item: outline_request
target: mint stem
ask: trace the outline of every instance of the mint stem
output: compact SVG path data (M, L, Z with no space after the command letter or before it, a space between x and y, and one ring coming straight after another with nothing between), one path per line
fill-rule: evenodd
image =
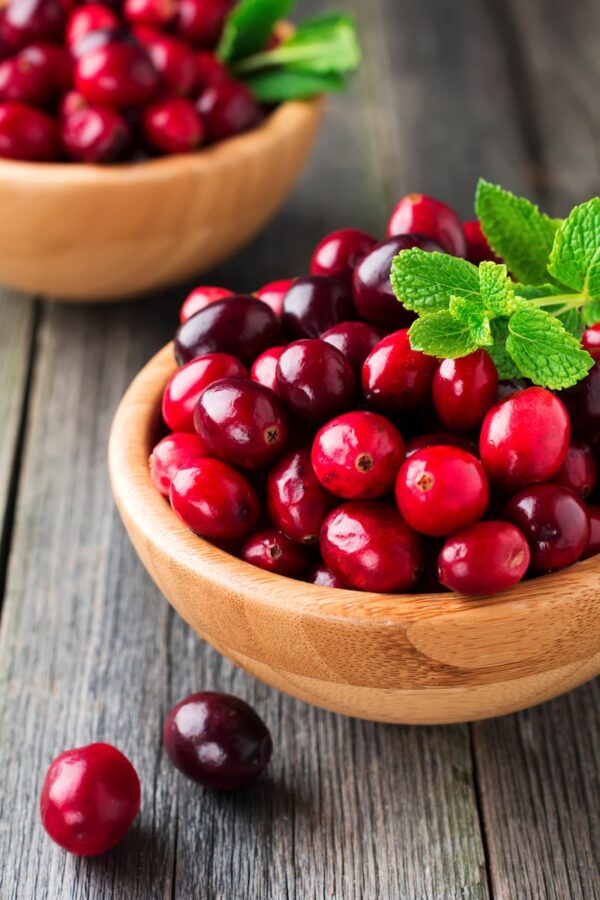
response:
M537 307L545 307L564 304L568 308L576 308L585 304L589 300L586 296L582 294L565 293L560 295L551 295L528 300L527 303Z
M245 74L265 67L305 61L320 57L328 52L331 44L327 43L320 44L312 43L308 45L288 48L284 45L277 49L254 54L240 61L234 65L236 74Z

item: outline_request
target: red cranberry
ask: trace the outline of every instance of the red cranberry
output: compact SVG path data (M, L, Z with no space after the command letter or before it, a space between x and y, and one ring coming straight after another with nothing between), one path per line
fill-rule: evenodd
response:
M193 103L182 97L173 97L161 101L157 101L144 109L142 119L142 127L144 135L148 143L154 150L164 153L170 154L191 152L199 146L203 137L203 128Z
M224 63L212 52L200 50L196 55L197 79L197 83L200 89L230 80L230 75L228 70Z
M533 387L515 393L490 409L485 417L480 434L480 457L490 479L503 490L513 491L530 484L548 481L557 473L567 454L570 436L569 416L562 402L555 394L541 387Z
M75 90L71 90L64 94L60 101L59 108L59 117L61 120L68 117L72 114L88 107L89 105L85 98Z
M21 51L20 58L34 67L41 69L44 73L48 83L51 97L69 91L73 85L73 60L68 50L64 47L46 43L35 43Z
M260 513L260 504L256 492L244 476L222 461L210 459L200 459L178 470L172 480L170 491L170 500L174 511L192 532L211 540L233 540L244 537L254 528Z
M310 583L320 586L332 588L338 588L342 589L346 586L342 582L325 564L321 562L310 571L306 580Z
M380 342L383 336L382 332L373 326L363 322L349 321L334 325L322 333L320 338L338 349L346 356L356 375L360 377L364 361L376 344Z
M62 49L51 45L33 45L19 52L15 57L6 60L0 64L0 102L17 102L42 106L48 103L60 89L67 89L69 84L64 84L65 68L64 53Z
M254 534L248 538L241 551L241 558L248 563L275 574L300 579L307 568L309 558L306 549L275 528L267 528Z
M484 261L501 262L500 258L496 256L489 246L489 245L478 220L463 222L463 228L467 245L466 258L473 264L478 266L480 262Z
M108 108L88 106L64 117L61 122L61 140L67 155L76 162L91 163L109 163L122 158L130 144L130 133L126 122L120 114Z
M594 437L600 428L600 360L598 360L585 378L569 389L561 391L560 396L566 407L571 419L573 429L576 433L590 438Z
M393 488L396 476L404 458L404 443L398 430L383 416L369 412L350 412L332 420L322 427L315 437L312 450L312 464L319 481L331 493L349 500L364 500L382 497Z
M118 43L123 43L135 46L139 45L130 32L120 25L114 27L98 29L86 32L71 45L69 49L71 55L75 61L80 59L87 54L102 47L106 47Z
M596 505L589 505L586 507L590 522L590 536L587 547L580 559L587 559L600 553L600 506Z
M430 395L433 378L438 364L436 359L411 348L408 331L404 329L390 334L378 343L367 357L362 368L362 390L369 404L378 409L394 411L398 410L413 409L422 405Z
M174 18L177 11L177 5L176 0L125 0L124 7L124 16L131 24L138 25L156 26L158 27L166 25Z
M172 431L177 431L194 433L194 411L198 400L204 389L216 381L227 377L247 377L247 371L241 362L233 356L223 353L212 353L190 361L172 375L164 390L162 400L162 413L164 421Z
M134 42L117 41L92 48L78 59L75 66L75 82L77 90L91 103L108 106L112 108L143 107L151 100L158 87L158 75L144 49Z
M179 0L177 26L180 33L190 41L200 47L213 48L218 43L226 16L235 4L236 0Z
M261 117L261 110L258 102L248 87L240 82L227 81L210 85L203 90L197 101L197 109L205 125L208 141L215 142L226 139L248 130L257 124Z
M292 410L296 414L306 422L317 424L349 408L355 396L356 381L349 363L344 355L334 347L324 341L316 340L300 340L288 345L279 358L277 369L277 378L280 395Z
M459 448L449 446L435 445L413 454L403 465L398 474L396 485L396 500L400 511L408 523L419 532L434 537L446 536L480 519L486 511L489 500L489 487L485 472L481 464L475 457Z
M92 32L105 29L115 29L119 27L119 20L115 13L106 6L100 3L91 3L77 8L70 13L65 36L67 46L72 48L81 38Z
M170 712L164 724L163 735L165 749L173 765L191 779L208 788L223 790L239 788L259 775L267 766L272 754L272 740L266 725L253 709L242 700L229 695L206 691L189 696L177 704Z
M283 279L271 282L267 284L255 292L256 296L272 308L273 312L277 315L281 317L284 297L293 284L295 279Z
M44 780L40 800L40 810L43 827L52 839L65 850L81 856L94 856L108 851L122 840L139 812L141 799L140 783L136 771L126 756L113 746L102 743L96 743L63 752L51 763Z
M269 514L274 525L294 541L305 544L316 544L323 520L332 507L335 501L322 487L312 467L310 450L306 449L293 450L282 458L270 472L267 481L267 499Z
M233 292L224 288L213 286L200 286L191 291L183 303L180 310L180 322L182 323L186 321L202 309L214 302L225 298L233 296Z
M411 590L415 585L423 567L423 556L419 538L406 523L392 506L379 502L349 502L335 509L328 515L322 526L320 540L321 553L325 563L344 584L351 588L368 591L387 592Z
M196 56L193 50L182 41L151 28L141 27L134 30L137 38L145 48L160 78L161 83L165 89L179 95L186 96L190 94L196 85L198 77L198 70Z
M59 133L57 123L43 112L19 103L0 104L0 157L33 162L47 162L56 161L59 156Z
M177 470L192 463L196 460L205 457L207 453L204 444L196 434L175 432L166 436L154 447L149 462L150 474L155 486L163 495L168 496L172 480Z
M596 351L600 350L600 322L587 328L583 333L581 340L582 347L589 352L593 353Z
M455 212L442 202L423 194L408 194L400 200L394 209L389 221L387 231L388 236L398 235L417 234L432 239L442 246L448 253L462 257L466 255L467 245L462 224Z
M277 318L269 307L257 298L240 295L233 295L211 303L183 323L178 330L175 337L175 355L179 364L211 352L225 352L237 357L249 365L266 349L282 343L280 327Z
M282 310L282 322L285 330L293 339L306 338L318 338L326 329L338 323L356 317L356 312L349 288L340 280L315 275L297 279L284 296Z
M590 537L590 519L583 503L571 490L555 484L544 484L526 488L513 496L504 509L503 517L515 525L522 531L529 543L531 552L531 568L538 572L546 572L562 568L576 562L586 550Z
M444 432L437 432L421 435L412 439L407 442L405 456L408 458L418 451L436 445L444 445L457 447L477 457L478 450L477 446L470 440L460 435Z
M375 238L363 231L353 228L345 228L332 232L324 237L317 246L313 254L310 265L310 273L314 275L320 275L337 278L351 285L353 272L359 262L373 246L377 242Z
M553 481L574 491L580 498L585 499L590 495L597 482L597 463L593 452L590 446L582 441L576 440L571 443L562 466L554 477Z
M39 41L57 42L61 39L65 25L65 6L61 0L11 0L4 7L4 26L11 35L12 40L20 47Z
M496 594L513 586L523 578L529 566L530 550L523 534L513 525L500 521L484 521L469 526L446 540L438 562L440 582L450 589L468 595Z
M434 405L441 422L446 428L457 431L470 431L480 425L485 415L495 401L498 382L497 370L489 354L481 349L461 358L442 360L434 376L432 388Z
M280 357L286 346L277 346L264 351L254 362L250 371L250 378L254 381L266 387L279 394L279 388L277 380L277 365Z

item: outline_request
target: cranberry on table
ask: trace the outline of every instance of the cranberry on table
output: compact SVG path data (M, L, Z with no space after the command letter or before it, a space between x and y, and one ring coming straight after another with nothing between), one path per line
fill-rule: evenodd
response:
M39 41L59 42L62 36L66 20L66 4L59 0L10 0L4 7L3 24L15 45L20 47Z
M597 483L597 465L595 456L590 446L583 441L575 440L570 445L563 464L552 480L556 483L571 489L582 499L588 498Z
M288 345L279 358L277 369L277 378L280 394L286 403L302 420L314 424L318 424L350 407L355 396L356 380L346 357L336 348L321 340L299 340Z
M256 296L272 308L273 312L278 316L281 316L283 307L283 300L286 294L293 284L296 279L292 278L290 279L282 279L271 282L265 285L255 292Z
M321 529L320 542L321 554L325 563L346 586L365 591L387 592L411 590L417 582L423 568L423 557L420 539L392 506L381 502L356 501L347 503L333 510L324 521Z
M330 233L321 240L313 253L310 264L310 274L315 275L321 275L337 278L351 285L353 272L356 266L377 241L374 237L361 230L353 228L343 228Z
M437 414L445 428L457 431L470 431L480 425L486 413L495 402L498 383L498 374L492 358L487 351L481 349L459 359L445 359L441 361L434 376L432 388L433 399Z
M41 111L20 103L0 103L0 157L31 162L49 162L56 161L60 155L59 127L54 120Z
M313 275L295 280L283 298L282 311L282 323L285 330L293 339L308 338L318 338L325 330L338 323L356 317L356 312L349 287L339 280L319 275Z
M82 856L96 856L109 850L122 840L139 812L141 799L140 783L136 771L125 755L113 746L103 743L94 743L86 746L65 751L52 762L45 777L40 798L40 810L43 827L52 839L67 851Z
M489 245L478 220L469 221L463 222L463 228L467 245L466 254L466 258L475 265L479 265L480 262L489 261L500 263L501 259L494 254Z
M532 387L515 393L488 411L482 425L479 444L481 460L491 480L503 490L514 491L527 485L549 481L556 475L567 455L570 437L570 420L564 405L555 394L541 387Z
M280 531L274 528L268 528L254 533L248 538L241 551L241 558L248 563L272 573L292 578L301 578L308 565L309 557L305 548L298 543L293 541Z
M196 45L200 47L211 49L218 43L226 17L235 4L236 0L179 0L177 7L177 28L179 33Z
M574 432L590 439L600 430L600 360L597 360L587 376L572 387L560 392L560 398L564 403L570 416Z
M172 431L194 432L194 412L198 399L206 387L221 379L231 377L247 377L247 370L237 358L225 353L213 353L192 360L180 368L172 375L164 389L162 400L162 413L164 421Z
M180 324L186 321L202 309L214 302L228 297L233 296L233 292L225 288L214 286L199 286L191 291L184 301L180 309Z
M234 540L245 537L255 526L260 513L260 502L254 489L243 475L222 461L204 458L198 460L178 470L172 480L169 497L174 511L189 529L200 536L213 540Z
M600 350L600 322L586 328L581 337L582 348L592 353Z
M186 432L173 432L162 439L154 448L149 460L150 475L156 488L164 495L168 495L173 477L179 469L207 455L205 445L197 435Z
M345 586L341 580L322 562L312 568L307 577L307 582L320 586L343 589Z
M423 449L436 445L444 445L457 447L477 457L478 450L477 446L470 440L464 436L448 432L436 432L422 435L416 437L407 442L405 454L406 458Z
M444 203L424 194L412 193L402 198L395 207L388 223L387 236L413 234L421 235L435 241L450 254L463 257L466 255L467 245L462 223L454 211Z
M395 332L382 339L373 349L364 362L362 370L362 390L369 404L376 409L394 411L413 409L422 405L430 395L434 375L439 360L411 348L408 330L404 329Z
M203 137L203 125L192 102L182 97L172 97L165 100L155 102L144 109L142 117L142 128L144 136L150 146L156 151L169 154L190 152L196 149L201 144Z
M75 67L75 84L78 91L91 103L122 109L145 106L153 97L159 85L158 75L146 51L136 41L121 39L94 47L77 59Z
M164 26L171 22L177 11L177 5L176 0L125 0L123 11L126 19L130 22L134 24L153 26Z
M134 32L136 37L145 48L159 76L161 84L165 89L181 96L188 96L195 88L198 78L198 70L196 56L192 48L181 40L148 27L138 27Z
M590 536L587 546L580 559L587 559L600 553L600 506L596 505L588 505L586 508L590 521Z
M279 394L279 389L277 379L277 365L280 357L286 346L282 345L265 350L254 362L250 370L250 378L254 381L266 387Z
M468 595L496 594L513 586L523 578L529 566L530 550L523 533L512 524L501 521L483 521L469 526L448 538L439 554L438 569L440 582L452 590Z
M201 50L196 53L197 83L199 88L202 89L211 85L220 83L230 80L231 77L227 68L221 60L211 51Z
M130 145L131 135L126 121L118 112L105 107L87 106L63 117L61 121L61 138L63 146L70 159L77 162L96 164L113 162L123 158Z
M322 522L336 501L323 487L318 479L312 466L310 450L302 448L288 453L270 470L267 481L267 501L270 518L274 525L294 541L304 544L312 544L317 543Z
M261 108L251 90L240 82L232 81L211 84L202 91L197 101L196 108L202 119L206 130L207 140L214 142L226 139L248 130L257 124L262 116Z
M349 321L333 325L321 334L320 338L340 350L348 359L356 375L360 377L363 363L370 352L383 337L383 331L367 323L356 321Z
M78 7L71 12L67 24L65 36L67 46L72 47L83 37L89 33L106 29L115 29L119 27L119 20L116 14L103 3L89 3L84 6Z

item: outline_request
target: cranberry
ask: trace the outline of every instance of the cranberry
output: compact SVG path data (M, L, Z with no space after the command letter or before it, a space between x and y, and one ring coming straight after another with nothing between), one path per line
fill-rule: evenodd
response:
M316 544L323 520L332 507L335 501L324 489L317 478L311 462L311 455L309 449L298 449L290 452L283 457L269 473L267 481L267 499L269 514L274 525L294 541L305 544Z
M74 90L70 90L61 98L59 106L59 117L61 120L68 117L72 114L88 107L89 105L83 96Z
M444 445L457 447L477 457L478 450L477 446L470 440L460 435L444 432L437 432L420 435L412 439L407 443L405 455L408 458L418 451L436 445Z
M408 523L419 532L434 537L446 536L480 519L486 511L490 497L488 482L482 465L475 457L459 448L441 445L435 445L414 453L403 465L398 474L395 491L397 503L400 511Z
M142 107L150 101L158 88L158 75L144 49L134 42L119 40L90 49L77 59L75 67L75 80L76 88L90 103L109 106L113 108Z
M24 50L16 56L0 63L0 102L16 102L37 105L43 105L48 102L53 92L51 84L48 80L47 73L39 66L33 65L23 57Z
M233 296L233 292L224 288L213 286L200 286L191 291L183 303L180 310L180 322L182 323L186 321L202 309L216 301L228 297Z
M349 363L341 352L326 342L318 340L300 340L288 345L279 358L277 369L277 378L280 394L293 412L309 423L317 424L347 409L351 405L355 395L356 381Z
M368 591L387 592L411 590L415 585L423 567L423 557L421 545L418 537L392 506L379 502L349 502L333 510L327 517L322 526L320 540L321 553L325 563L347 587Z
M4 6L4 26L10 34L13 41L20 47L39 41L57 42L61 39L65 25L65 4L59 0L11 0Z
M81 856L94 856L108 851L122 840L139 812L141 799L140 783L136 771L125 755L113 746L102 743L94 743L86 746L65 751L52 762L46 774L40 797L40 810L43 827L52 839L65 850Z
M208 140L214 142L229 138L237 134L248 130L258 123L261 117L261 109L256 99L250 89L240 82L228 81L210 85L202 90L197 102L197 109L205 125Z
M126 19L134 25L143 25L160 27L166 25L174 18L177 11L177 5L176 0L125 0L124 7L124 14Z
M177 26L180 33L194 44L211 49L218 43L226 17L235 4L236 0L179 0Z
M122 158L130 144L130 133L125 119L117 112L108 108L88 106L63 117L61 124L61 140L67 155L76 162L91 163L109 163Z
M230 79L230 75L228 70L224 63L212 52L200 50L196 55L197 79L198 86L202 89L211 85L221 83Z
M590 495L597 482L597 463L593 452L590 446L582 441L575 440L570 445L563 463L553 480L557 483L574 491L580 498L585 499Z
M544 484L525 488L511 498L504 510L503 517L514 524L522 531L529 543L531 551L531 568L538 572L546 572L562 568L576 562L586 550L590 537L590 520L583 502L568 488L552 484Z
M318 338L325 330L338 323L356 317L356 312L350 290L340 280L314 275L297 279L284 296L282 310L282 322L285 330L293 338Z
M527 542L521 531L511 524L500 521L484 521L469 526L447 539L439 556L438 566L440 582L452 590L468 595L496 594L513 586L523 578L529 566L530 552Z
M0 157L35 162L47 162L56 161L60 153L58 124L44 113L23 104L15 103L0 104Z
M117 29L120 23L115 13L106 6L100 3L91 3L82 7L78 7L70 14L65 35L67 46L72 47L83 37L92 32L105 29Z
M438 363L436 359L411 348L408 331L404 329L393 333L382 339L373 349L366 359L362 369L362 390L369 404L378 409L394 411L398 410L413 409L422 405L430 394L433 379Z
M273 346L281 344L281 333L278 321L271 309L264 303L256 298L240 295L234 295L211 303L183 323L177 331L175 339L175 351L177 362L181 364L195 357L204 355L211 352L227 352L237 357L249 365L265 350Z
M266 387L279 394L279 388L277 380L277 367L278 361L285 348L283 345L268 349L261 354L254 362L250 371L250 378L254 381Z
M587 547L581 557L581 559L587 559L600 553L600 506L596 505L589 505L586 507L590 522L590 537Z
M70 90L73 85L73 60L68 50L64 47L46 43L37 43L30 45L20 52L20 58L32 66L42 70L48 84L49 95L52 99L58 95Z
M282 315L283 301L284 297L293 284L295 279L283 279L271 282L265 285L255 292L256 296L272 308L274 313L278 316Z
M532 387L513 394L489 410L482 425L480 436L480 457L490 479L501 489L513 491L530 484L548 481L557 473L567 454L570 436L569 416L562 402L555 394L541 387Z
M321 339L336 347L346 356L357 376L360 377L363 363L370 352L383 337L383 333L373 326L363 322L349 321L333 325L321 334Z
M177 704L170 712L164 724L163 735L165 749L173 765L188 777L208 788L227 790L240 787L257 777L267 766L272 754L272 740L266 725L254 710L242 700L229 695L206 691L189 696Z
M467 246L465 257L472 263L476 265L483 261L490 261L500 263L501 259L494 254L489 245L478 220L463 222L463 228Z
M353 278L353 289L354 301L362 318L372 323L397 328L408 326L415 318L414 314L404 308L393 292L390 277L390 273L393 259L403 250L417 247L426 251L442 251L442 247L434 241L415 235L399 235L375 245L356 267Z
M175 432L164 437L153 449L149 462L150 474L156 488L164 495L168 495L173 477L179 468L186 466L207 455L205 445L196 434Z
M172 431L177 431L194 433L194 412L198 399L206 387L221 379L231 377L247 377L247 371L241 362L233 356L223 353L212 353L190 361L174 373L169 380L164 390L162 400L162 413L164 421Z
M414 234L422 235L435 241L450 254L463 257L466 255L467 245L462 223L454 211L442 202L426 195L414 193L402 198L395 207L389 221L387 231L388 236Z
M144 135L149 145L157 151L170 154L191 152L199 146L203 137L203 127L193 103L182 97L172 97L152 104L143 111L142 126Z
M571 419L573 430L580 435L592 438L600 428L600 360L598 360L585 378L569 389L561 391L560 396L566 407Z
M343 589L345 586L341 580L322 562L312 568L306 580L310 583L320 586L332 588L339 588Z
M600 322L587 328L583 333L581 340L582 347L593 354L596 351L600 350Z
M87 54L102 47L106 47L118 43L123 43L135 46L139 46L130 32L120 25L89 31L85 33L72 44L69 49L70 53L74 60L78 60Z
M254 528L260 513L260 504L256 492L244 476L222 461L204 458L179 469L173 478L170 490L170 500L174 511L191 531L210 540L233 540L244 537Z
M275 528L267 528L254 534L248 538L241 551L241 558L251 564L272 573L293 578L301 578L307 567L309 558L306 549Z
M310 273L314 275L322 275L339 279L351 286L354 269L360 261L377 242L375 238L363 231L352 228L345 228L333 232L325 236L317 246L313 254L310 265Z
M485 415L495 401L498 382L498 374L492 358L485 350L481 349L461 358L442 360L434 376L432 388L434 405L441 422L446 428L457 431L469 431L480 425Z
M193 50L182 41L151 28L141 27L135 30L135 35L146 50L159 76L161 83L166 90L185 96L191 93L196 85L198 77L198 70L196 56Z

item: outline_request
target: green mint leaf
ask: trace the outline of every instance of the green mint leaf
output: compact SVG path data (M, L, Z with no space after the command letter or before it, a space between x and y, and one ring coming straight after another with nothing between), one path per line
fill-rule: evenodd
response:
M477 344L472 335L469 326L452 316L450 312L446 310L433 313L417 320L412 324L409 330L410 343L412 348L439 358L458 358L466 355L477 349Z
M596 197L576 207L562 224L556 235L550 257L549 270L552 276L575 291L592 300L600 300L600 197Z
M572 308L556 316L556 317L562 324L566 331L573 335L579 340L584 329L584 325L582 317L581 310Z
M508 336L508 318L497 318L490 323L493 340L493 344L486 348L492 357L497 369L500 380L509 380L520 377L520 372L506 350L506 343Z
M329 93L343 90L345 83L343 76L334 74L318 74L299 71L284 68L282 69L266 70L244 79L244 83L252 90L259 101L266 104L273 104L291 100L298 100L307 99L321 93Z
M514 285L509 276L506 265L484 260L479 266L479 276L481 300L489 316L493 317L510 315L515 310L515 296Z
M538 299L544 297L560 296L564 295L565 290L563 286L547 283L534 285L517 283L514 286L514 291L517 296L523 299L528 300Z
M402 251L393 261L390 278L395 295L408 309L423 315L447 310L452 296L460 297L474 301L479 301L479 279L477 267L463 259L438 252L427 252L417 248Z
M508 337L506 343L507 351L522 374L536 384L556 390L569 387L585 376L594 363L591 356L583 350L577 338L567 332L557 318L542 309L529 306L524 303L511 317L508 322Z
M468 326L471 336L478 346L488 346L492 344L493 340L490 327L490 321L482 304L477 301L467 300L464 298L452 296L450 299L449 308L450 314L460 322Z
M538 283L548 279L547 265L559 221L551 219L540 211L534 204L480 178L477 186L475 208L485 235L494 252L506 262L509 271L519 280L525 282Z
M226 20L222 36L216 53L224 62L231 62L263 50L276 24L290 12L294 5L294 0L241 0L232 10Z
M581 309L581 314L585 325L590 326L600 322L600 300L596 300L585 304Z

